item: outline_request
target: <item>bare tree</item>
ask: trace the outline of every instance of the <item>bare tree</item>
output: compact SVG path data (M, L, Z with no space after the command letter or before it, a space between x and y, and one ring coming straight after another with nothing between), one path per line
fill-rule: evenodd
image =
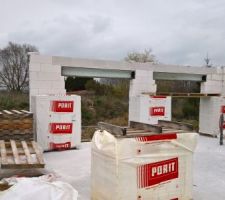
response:
M157 63L156 58L155 60L155 55L152 54L152 50L150 49L146 50L142 51L144 52L136 52L136 51L128 53L127 55L128 56L123 59L128 62L137 62L144 63L148 62L153 63ZM101 78L100 81L101 83L106 84L111 84L115 85L117 84L121 84L121 83L129 85L129 81L127 80L121 79L105 78Z
M209 57L207 52L206 58L204 58L205 64L206 62L206 67L212 67L212 65L210 63L211 59Z
M146 49L148 50L144 50L144 52L134 52L136 51L128 53L127 57L125 59L126 61L131 62L139 62L144 63L148 62L155 63L157 62L155 57L156 56L152 54L152 50L150 49Z
M8 90L13 91L21 91L28 87L29 71L28 69L29 65L29 59L28 52L37 51L38 51L36 47L31 45L25 44L22 45L10 42L9 42L7 47L0 49L0 65L2 66L2 70L0 73L0 85L6 87Z

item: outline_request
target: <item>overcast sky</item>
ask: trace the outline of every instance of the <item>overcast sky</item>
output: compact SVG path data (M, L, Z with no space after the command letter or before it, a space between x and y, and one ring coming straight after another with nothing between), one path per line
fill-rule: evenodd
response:
M203 66L207 51L214 65L225 65L225 0L127 0L0 0L0 48L3 48L9 41L32 44L38 47L39 51L43 54L102 59L118 60L122 60L129 51L139 51L145 49L151 48L159 61L168 64L198 65Z

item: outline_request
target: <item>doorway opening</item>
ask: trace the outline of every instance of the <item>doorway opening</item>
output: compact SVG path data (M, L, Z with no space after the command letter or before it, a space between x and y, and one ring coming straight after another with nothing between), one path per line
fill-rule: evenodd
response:
M194 129L198 131L199 125L199 111L200 99L199 97L193 98L182 97L176 98L178 97L172 97L172 120L175 121L188 123L192 124ZM197 81L174 80L173 80L156 80L157 88L157 92L166 93L200 93L200 88L201 82Z
M129 95L129 90L130 80L121 78L120 79L114 78L103 78L81 77L72 77L70 76L65 78L65 85L68 95L75 94L81 96L81 102L82 124L82 141L90 141L97 127L97 123L101 121L110 123L121 126L128 126L128 117Z

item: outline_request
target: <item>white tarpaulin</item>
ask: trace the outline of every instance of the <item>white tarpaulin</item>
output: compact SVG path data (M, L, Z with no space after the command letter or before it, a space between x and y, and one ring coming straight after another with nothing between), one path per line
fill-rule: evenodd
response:
M16 178L18 179L13 179L9 181L8 180L9 184L13 184L13 186L7 190L3 192L0 192L0 200L77 200L78 194L78 193L72 186L67 183L59 181L52 181L48 180L45 178Z
M194 133L175 134L177 133L144 136L129 138L117 138L105 131L96 131L92 141L92 168L91 199L94 200L192 200L192 178L193 174L192 169L192 155L196 146L198 134Z

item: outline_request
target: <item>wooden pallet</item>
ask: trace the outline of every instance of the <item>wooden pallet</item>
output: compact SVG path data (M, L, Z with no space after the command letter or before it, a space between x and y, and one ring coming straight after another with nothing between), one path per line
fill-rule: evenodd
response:
M0 153L1 159L0 163L2 169L18 169L39 168L44 168L45 165L44 162L41 149L35 141L28 142L24 141L18 141L12 140L8 141L0 140Z
M217 97L222 95L218 93L183 93L167 92L160 92L152 93L148 93L144 92L146 93L141 93L144 94L152 96L170 96L174 98L200 98L215 97L213 96Z

